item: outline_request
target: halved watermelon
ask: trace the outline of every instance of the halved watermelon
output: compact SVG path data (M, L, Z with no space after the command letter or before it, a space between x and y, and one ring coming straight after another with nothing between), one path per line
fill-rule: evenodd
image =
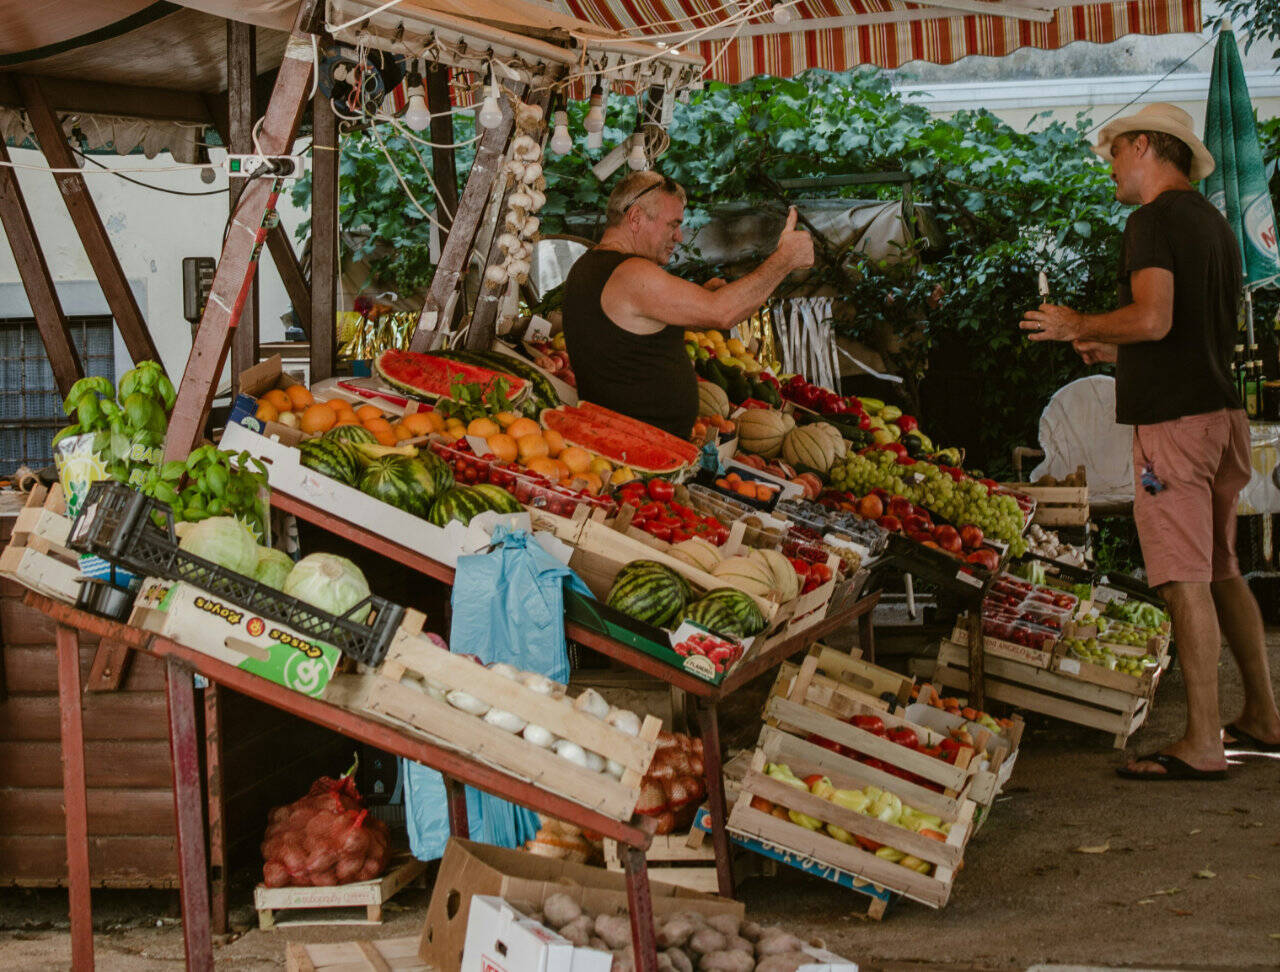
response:
M616 424L571 406L556 408L541 412L541 423L548 429L559 432L567 443L576 445L616 463L627 465L637 472L667 475L678 471L689 463L684 454L668 448L656 441L657 437L667 435L658 429L635 422L648 432L643 435L635 433L627 418Z
M607 425L617 428L621 428L640 436L647 442L657 445L685 458L685 462L694 462L699 456L698 447L692 443L634 418L608 409L591 402L582 401L576 406L568 406L567 410L576 412L583 417L598 419Z
M380 353L374 361L375 372L387 383L411 395L426 399L450 398L452 383L476 384L487 391L496 378L503 377L508 383L507 399L511 401L519 400L527 392L528 382L517 376L499 373L492 369L474 364L417 352L388 349Z

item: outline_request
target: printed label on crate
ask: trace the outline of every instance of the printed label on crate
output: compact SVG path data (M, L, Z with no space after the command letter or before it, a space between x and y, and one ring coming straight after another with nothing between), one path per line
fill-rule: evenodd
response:
M1081 662L1075 658L1064 657L1059 660L1058 667L1059 671L1074 675L1079 675L1081 671Z
M683 658L683 668L698 677L711 681L730 670L744 655L754 639L748 638L741 641L717 634L702 626L690 621L685 621L669 635L673 650Z

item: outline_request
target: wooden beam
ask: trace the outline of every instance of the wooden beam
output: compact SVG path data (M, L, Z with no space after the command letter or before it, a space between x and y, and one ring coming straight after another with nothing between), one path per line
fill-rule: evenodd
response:
M55 180L130 356L135 363L147 360L162 362L83 176L77 173L57 173ZM18 84L30 123L43 153L52 167L73 169L77 166L57 116L51 106L39 80L28 76L19 76Z
M424 308L410 345L413 351L425 352L433 347L438 333L450 327L458 293L476 237L492 198L495 183L501 174L506 148L513 132L515 119L508 100L504 98L499 101L502 111L502 122L483 133L446 245L443 249ZM517 96L524 94L521 86Z
M267 232L268 213L275 207L282 186L279 182L257 179L247 184L232 220L212 284L209 300L199 326L182 379L166 439L166 459L185 458L202 437L204 424L230 345L233 330L244 303ZM323 9L322 0L304 0L267 106L259 140L264 153L286 154L291 148L311 86L312 70L311 44L307 34L317 25Z
M172 121L190 124L209 124L213 121L205 101L198 93L168 89L77 80L39 76L35 76L43 88L53 110L82 114L99 114L132 117L157 121ZM24 108L25 104L12 74L0 73L0 107Z
M334 371L337 303L339 154L338 121L329 100L318 93L313 102L311 258L311 297L310 314L312 325L310 347L310 373L312 382L331 377Z
M4 139L0 137L0 221L3 225L59 390L64 397L83 374L83 367L71 338L68 323L62 310L51 275L17 179L16 170L7 164L11 161Z
M253 128L257 116L253 87L256 72L256 26L228 19L226 26L226 40L228 95L228 123L229 151L238 154L254 154ZM233 389L238 390L239 375L257 363L259 338L259 288L255 273L251 279L245 303L235 328L231 352L231 377ZM229 200L230 211L234 213L246 186L245 179L231 179L230 183Z
M300 327L310 340L312 332L311 303L310 289L294 251L287 232L282 225L277 225L268 232L266 243L298 319Z
M432 63L427 66L424 81L428 109L432 116L429 132L434 146L452 146L455 140L449 84L450 68L438 63ZM455 151L452 147L432 147L432 174L438 193L436 212L438 220L444 229L441 245L442 251L447 241L448 230L458 209L459 198Z
M93 969L94 952L91 908L87 794L85 778L85 756L78 631L74 628L58 624L55 637L57 655L63 778L63 799L65 810L65 834L68 871L68 890L71 931L72 968Z
M472 350L487 350L492 346L496 331L497 314L505 296L506 286L495 288L482 284L466 335L465 347ZM550 86L542 86L528 102L543 109L542 125L533 137L540 142L549 120ZM485 267L500 260L500 252L496 241L502 230L502 226L496 226L490 236L484 260ZM506 200L512 190L508 190L502 193L496 216L500 219L507 206Z

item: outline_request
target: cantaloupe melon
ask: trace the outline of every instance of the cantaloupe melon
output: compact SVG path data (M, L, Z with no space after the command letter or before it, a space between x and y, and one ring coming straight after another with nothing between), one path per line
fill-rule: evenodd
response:
M712 573L722 559L718 547L701 537L693 537L672 546L669 551L670 555L707 573Z
M727 393L719 386L709 381L699 381L698 386L699 408L698 416L711 416L728 417L730 410L730 404Z
M748 593L761 597L777 596L774 585L773 572L763 560L749 556L734 556L721 561L712 571L713 575Z
M800 583L797 573L788 558L779 551L770 549L757 549L752 552L769 567L773 577L775 589L783 603L796 597L800 591Z
M776 458L781 448L785 437L794 427L794 420L781 412L769 409L749 409L738 419L739 447L745 452L768 458Z
M836 447L829 435L812 425L797 428L787 434L782 444L782 456L785 461L800 468L813 470L823 476L829 471L836 458Z

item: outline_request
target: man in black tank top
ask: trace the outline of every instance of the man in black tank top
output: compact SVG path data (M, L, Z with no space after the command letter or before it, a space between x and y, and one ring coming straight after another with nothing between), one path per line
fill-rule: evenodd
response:
M638 171L625 176L610 195L602 241L576 261L566 281L562 321L580 397L650 424L686 439L697 417L698 398L695 373L683 345L683 330L728 329L750 316L790 272L813 265L813 245L809 233L796 229L796 212L790 212L775 251L753 272L730 284L719 280L698 287L663 270L682 237L685 192L677 183L654 171Z

